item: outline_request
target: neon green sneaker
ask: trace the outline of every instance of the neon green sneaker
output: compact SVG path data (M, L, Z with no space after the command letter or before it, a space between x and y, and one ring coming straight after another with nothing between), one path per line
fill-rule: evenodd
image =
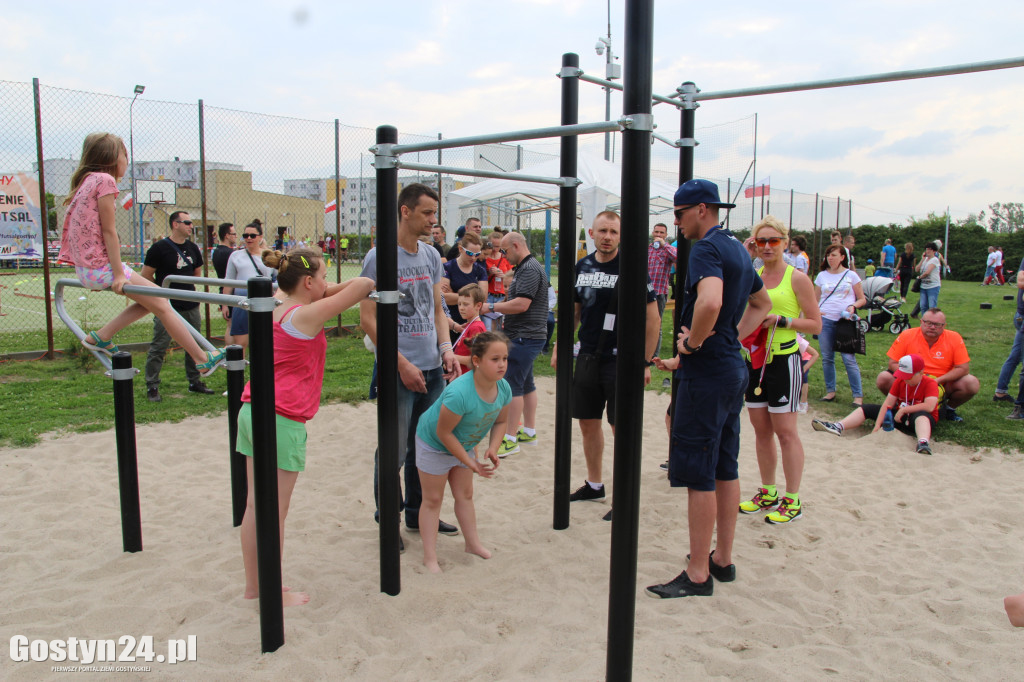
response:
M518 442L510 439L506 437L507 438L503 438L502 442L497 451L497 455L499 458L503 458L509 455L520 452L520 448Z
M792 522L802 517L802 503L795 503L791 497L784 497L776 510L766 515L765 519L766 523L773 524L782 524Z
M523 445L537 445L537 437L536 432L533 436L527 435L525 431L521 428L520 428L517 435L517 440L518 444Z
M770 510L778 505L778 492L773 496L769 496L767 488L759 487L752 499L742 502L739 506L739 512L747 514L751 514L766 510Z

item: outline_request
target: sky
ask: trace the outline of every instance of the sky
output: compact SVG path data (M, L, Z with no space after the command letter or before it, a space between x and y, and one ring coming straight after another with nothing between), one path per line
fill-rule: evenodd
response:
M201 98L210 106L373 128L386 122L404 132L457 137L554 125L559 121L561 54L576 51L584 71L602 78L606 59L595 54L596 39L609 31L606 0L390 0L386 2L234 2L125 3L114 0L101 8L82 2L21 3L6 8L4 40L0 47L0 80L26 82L37 76L45 85L130 97L135 83L146 84L145 99L189 103ZM756 114L756 178L770 177L771 187L852 200L853 225L897 223L949 208L954 220L985 210L994 202L1024 201L1021 155L1024 151L1024 67L985 73L705 102L697 111L697 173L737 181L755 158L753 119ZM1020 57L1024 2L997 0L967 4L950 0L866 0L859 3L777 2L699 3L663 0L655 3L653 91L668 95L683 81L693 81L704 92L822 80ZM580 122L604 120L605 93L600 87L580 83ZM611 41L615 55L624 56L625 2L611 2ZM678 138L678 112L660 104L654 109L659 134ZM590 136L580 148L602 154L601 136ZM621 95L612 93L612 116L623 115ZM557 153L557 143L532 148ZM670 158L675 152L666 146L657 156Z

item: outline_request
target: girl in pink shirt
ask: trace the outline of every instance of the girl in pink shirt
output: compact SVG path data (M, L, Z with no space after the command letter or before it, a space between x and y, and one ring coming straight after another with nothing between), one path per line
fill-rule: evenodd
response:
M373 279L359 277L340 284L327 284L323 255L317 248L295 248L285 254L267 249L262 252L263 264L277 270L279 290L274 297L283 302L273 312L274 373L280 530L283 555L283 532L291 495L299 473L305 469L306 447L305 423L315 415L320 405L326 352L325 322L336 317L365 298L375 286ZM245 599L254 599L259 596L253 474L253 439L250 385L246 384L242 397L243 405L238 415L237 451L248 456L247 467L249 486L247 504L241 527L241 540L245 577ZM310 599L306 593L288 591L283 596L284 606L306 604Z
M76 276L85 287L92 290L110 289L135 301L101 329L89 333L82 342L86 348L111 355L119 350L111 339L120 330L151 312L159 318L171 336L194 359L203 377L212 373L224 358L224 350L204 351L189 332L187 325L172 309L168 299L123 293L123 285L156 286L122 262L120 245L115 224L115 201L118 191L116 182L124 176L128 163L126 149L120 137L107 133L92 133L85 138L80 164L71 178L71 189L64 203L69 206L65 217L58 260L75 264Z

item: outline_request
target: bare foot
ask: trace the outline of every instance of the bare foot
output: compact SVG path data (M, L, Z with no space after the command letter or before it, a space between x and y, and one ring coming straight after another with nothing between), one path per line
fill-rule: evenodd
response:
M310 597L307 593L299 592L284 592L282 598L283 607L302 605L306 604L310 601Z
M490 551L485 548L481 545L471 546L467 544L465 550L466 553L470 553L479 556L484 559L489 559L492 555Z
M437 574L442 573L442 570L439 565L437 561L430 561L424 560L423 565L427 568L429 572Z

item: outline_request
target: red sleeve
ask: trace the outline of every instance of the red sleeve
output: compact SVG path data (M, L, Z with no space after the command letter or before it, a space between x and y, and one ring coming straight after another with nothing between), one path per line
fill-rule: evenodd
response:
M929 377L924 377L925 384L924 388L925 392L924 398L935 397L938 399L939 395L939 386L937 382Z

